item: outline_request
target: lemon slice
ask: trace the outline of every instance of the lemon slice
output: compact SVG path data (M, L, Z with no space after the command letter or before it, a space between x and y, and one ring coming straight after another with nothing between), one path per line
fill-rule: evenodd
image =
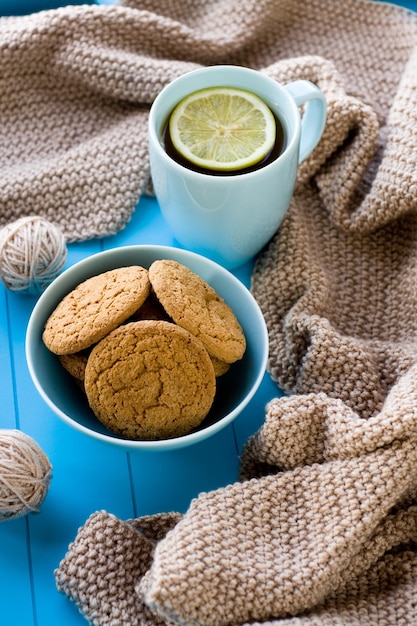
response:
M214 87L197 91L187 96L175 107L169 122L169 133L174 147L181 156L193 164L210 170L238 170L252 166L264 159L273 148L276 136L276 125L274 116L268 106L255 94L241 89L225 87Z

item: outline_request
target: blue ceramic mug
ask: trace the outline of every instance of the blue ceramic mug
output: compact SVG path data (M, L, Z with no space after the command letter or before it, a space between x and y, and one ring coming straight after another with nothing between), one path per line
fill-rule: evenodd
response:
M232 269L246 262L259 252L275 233L283 220L293 193L299 163L309 155L320 140L326 121L326 100L318 87L306 80L298 80L284 86L261 72L238 66L210 66L190 72L173 81L160 92L151 107L149 119L149 145L151 172L154 189L162 213L174 236L183 247L206 256L228 268ZM276 159L254 171L225 176L195 171L182 165L166 153L162 137L171 112L186 95L201 89L222 86L241 88L257 94L270 108L281 123L284 133L284 148ZM302 105L305 112L299 112Z

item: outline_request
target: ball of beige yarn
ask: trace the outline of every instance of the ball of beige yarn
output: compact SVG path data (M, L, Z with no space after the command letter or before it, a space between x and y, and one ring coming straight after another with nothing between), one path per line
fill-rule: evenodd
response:
M59 228L50 222L38 216L22 217L0 229L0 279L9 290L38 295L59 275L66 261L67 251L65 238Z
M20 430L0 430L0 522L6 520L19 517L31 512L37 512L48 491L51 477L52 466L47 456L33 439Z

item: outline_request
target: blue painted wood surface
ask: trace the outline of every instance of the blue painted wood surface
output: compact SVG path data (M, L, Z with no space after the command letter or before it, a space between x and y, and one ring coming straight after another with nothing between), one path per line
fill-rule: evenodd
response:
M10 292L0 285L0 359L2 366L0 381L0 428L19 428L35 439L47 454L53 466L53 477L49 491L39 513L0 524L0 624L81 626L85 621L71 603L56 591L53 573L79 528L94 511L104 509L124 519L165 511L186 511L192 498L202 492L223 486L237 479L241 446L263 421L265 403L280 392L267 374L258 393L235 423L209 440L180 450L161 453L143 452L125 452L89 438L61 422L45 404L32 384L26 364L24 346L26 326L36 300L31 296ZM176 245L162 219L156 200L145 196L140 202L128 226L117 235L103 240L69 245L67 266L95 252L112 247L141 243ZM234 272L244 283L249 285L252 266L247 264Z
M56 590L53 572L65 554L78 529L94 511L104 509L124 519L159 512L186 511L192 498L202 492L220 487L236 480L238 476L238 456L245 441L263 423L266 401L281 394L267 373L257 394L236 422L210 440L178 451L161 453L125 452L88 438L59 421L38 395L31 381L26 364L24 346L27 322L36 300L30 296L9 292L0 283L0 428L19 428L35 439L47 454L53 465L53 477L49 491L39 513L0 523L0 626L81 626L86 623L75 606ZM175 245L154 199L145 197L140 202L128 226L116 236L103 240L70 245L67 266L89 255L106 248L138 243L153 243ZM0 0L0 15L27 13L65 3L55 0ZM249 286L252 266L248 263L234 273ZM398 3L416 11L417 0Z

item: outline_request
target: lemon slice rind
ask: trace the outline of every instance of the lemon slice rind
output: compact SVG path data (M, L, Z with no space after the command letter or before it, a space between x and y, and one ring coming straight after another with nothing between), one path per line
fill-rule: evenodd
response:
M276 137L276 124L274 116L265 102L253 93L241 89L225 87L213 87L193 92L178 103L171 115L169 123L169 129L171 140L178 153L192 164L206 169L227 171L244 169L255 165L264 159L273 148Z

